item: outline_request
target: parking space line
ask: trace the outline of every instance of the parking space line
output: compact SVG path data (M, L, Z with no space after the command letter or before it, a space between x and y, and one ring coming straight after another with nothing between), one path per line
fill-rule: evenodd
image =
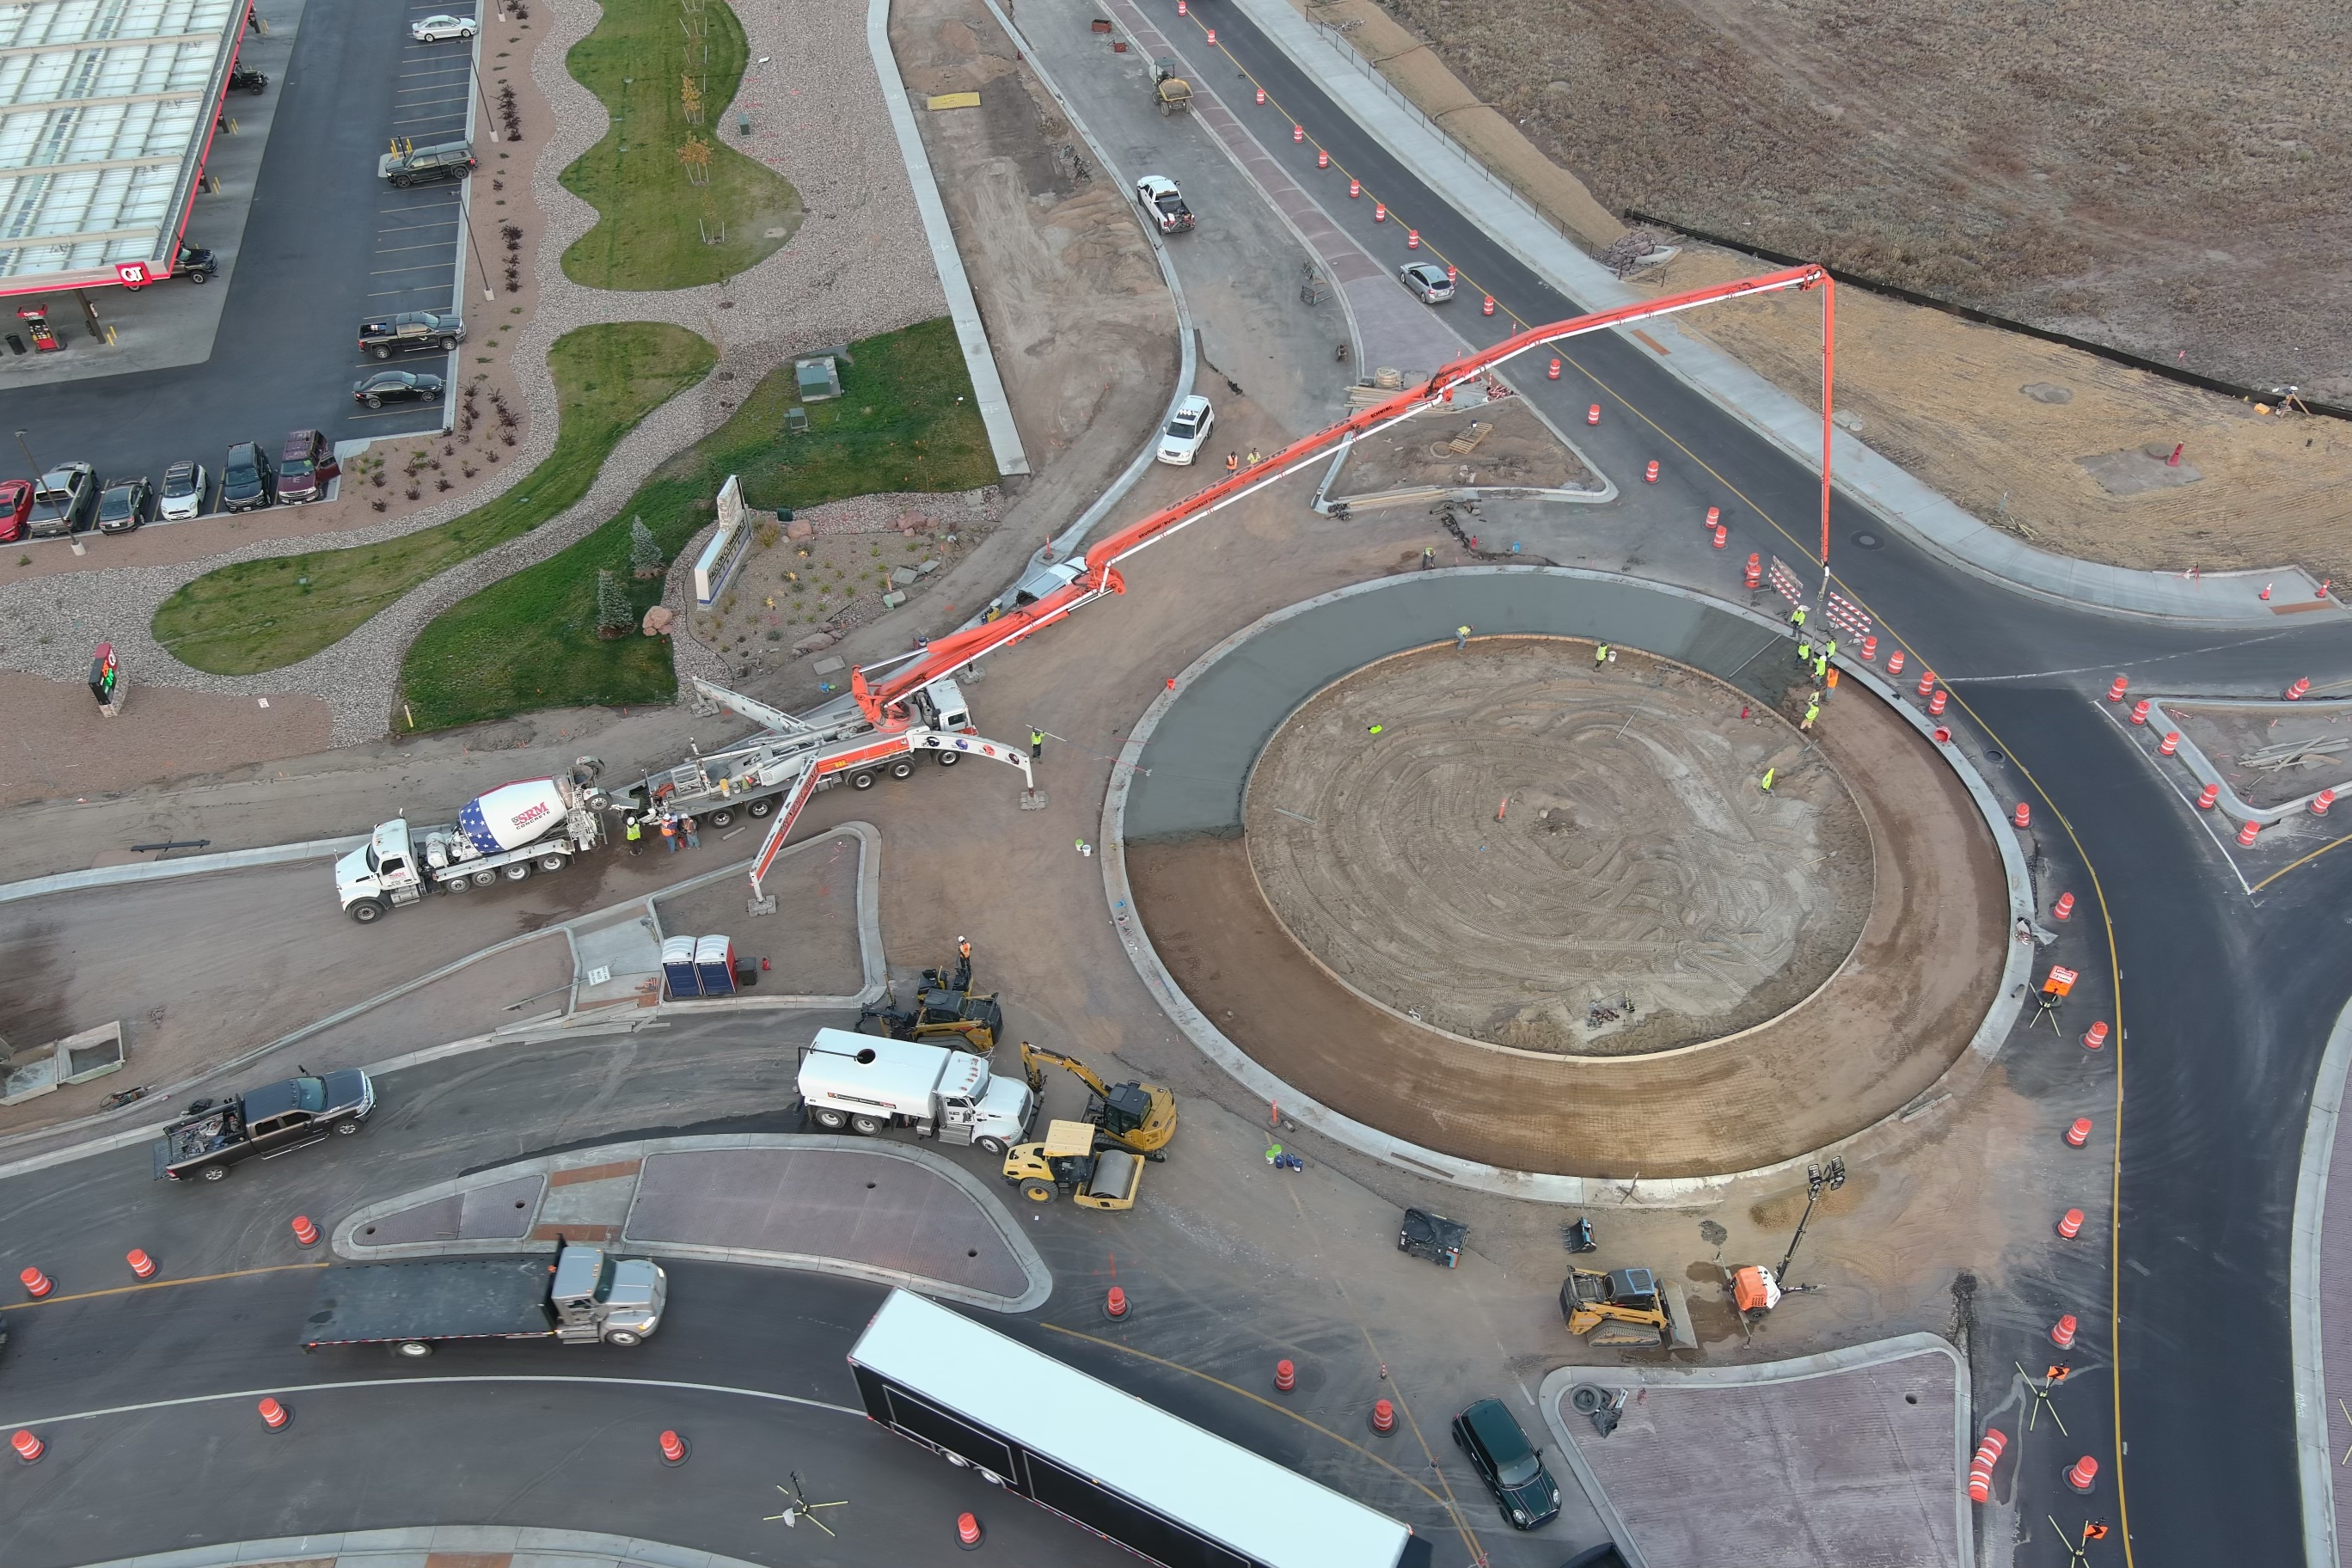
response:
M450 247L445 243L435 245L410 245L392 247L379 247L376 251L377 256L386 256L424 249L445 250Z
M454 236L457 226L453 222L439 223L381 229L377 232L379 239L400 234L421 232L437 232L448 236Z
M442 269L442 264L420 264L394 268L372 270L370 277L382 277L395 276L402 272L413 270L430 270Z

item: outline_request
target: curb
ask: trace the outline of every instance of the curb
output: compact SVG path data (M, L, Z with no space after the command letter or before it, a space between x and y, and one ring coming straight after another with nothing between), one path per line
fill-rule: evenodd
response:
M304 860L336 858L370 842L367 834L190 857L184 859L145 862L67 872L0 885L0 904L59 893Z
M1646 1563L1559 1415L1559 1404L1572 1384L1582 1382L1640 1387L1722 1387L1801 1381L1940 1352L1952 1363L1955 1375L1954 1478L1963 1474L1969 1462L1973 1425L1968 1369L1957 1350L1938 1335L1916 1332L1780 1362L1717 1367L1570 1366L1557 1368L1544 1377L1536 1397L1545 1424L1631 1568L1647 1568ZM1976 1562L1972 1516L1963 1490L1955 1485L1958 1560L1964 1563Z
M2179 731L2181 737L2178 758L2201 784L2217 785L2221 792L2218 804L2237 819L2275 825L2307 812L2318 791L2273 807L2256 808L2242 800L2185 730ZM2250 710L2274 710L2282 715L2326 711L2328 703L2315 704L2305 700L2176 698L2171 700L2208 707L2224 707ZM2162 700L2151 699L2150 718L2162 721L2164 728L2179 729L2179 721L2170 716Z
M2315 598L2318 585L2300 565L2214 574L2186 589L2176 573L2140 572L2060 556L2017 541L1981 521L1846 432L1833 437L1839 489L1894 529L1956 568L2046 601L2159 619L2225 625L2273 624L2273 606L2254 598L2255 586L2273 580L2296 583ZM1643 300L1545 223L1523 200L1489 183L1484 167L1448 139L1403 116L1359 78L1374 68L1315 28L1285 0L1234 0L1236 8L1343 112L1443 201L1510 252L1554 289L1583 309L1598 310ZM1774 446L1807 472L1819 474L1819 416L1741 363L1662 320L1643 329L1671 345L1671 355L1652 355L1654 363ZM2209 584L2218 590L2242 590L2225 603L2204 597ZM1440 173L1449 162L1468 178ZM2342 616L2346 607L2335 605L2322 615Z
M2305 1562L2316 1568L2332 1568L2338 1561L2334 1481L2324 1371L2320 1256L2324 1237L2326 1194L2348 1072L2352 1074L2352 1003L2338 1014L2316 1074L2301 1153L2293 1215L2290 1251L2289 1318Z
M364 1205L334 1226L330 1245L336 1255L354 1262L390 1258L552 1252L558 1244L515 1237L370 1245L354 1240L361 1227L390 1214L534 1173L541 1175L635 1159L641 1162L659 1153L716 1150L835 1151L904 1160L948 1181L972 1201L1020 1266L1029 1284L1020 1296L1011 1297L851 1259L689 1243L651 1242L629 1236L627 1219L610 1246L637 1249L652 1255L819 1272L898 1287L1003 1313L1025 1312L1043 1305L1053 1292L1053 1275L1012 1215L978 1178L936 1152L890 1141L835 1134L737 1133L621 1141L490 1167ZM633 1187L629 1214L633 1220L637 1196Z
M1161 428L1173 417L1177 405L1191 394L1198 374L1197 334L1187 300L1164 239L1148 226L1139 225L1169 290L1176 315L1181 363L1169 405L1133 460L1089 506L1040 552L1033 553L1024 571L1008 589L1045 564L1079 552L1087 534L1117 506L1153 464ZM1034 49L996 0L983 0L991 15L1016 47L1021 63L1027 65L1095 156L1097 168L1125 190L1126 176L1115 173L1117 164L1046 69ZM872 0L877 8L887 6L887 0Z
M1168 973L1142 926L1125 872L1125 820L1129 792L1160 720L1196 679L1271 625L1344 598L1412 584L1475 576L1541 576L1598 582L1677 599L1732 616L1778 637L1781 626L1752 610L1676 585L1576 567L1477 566L1370 579L1272 612L1211 646L1132 724L1106 795L1099 828L1106 895L1118 938L1146 988L1194 1047L1256 1099L1284 1105L1286 1116L1353 1150L1412 1174L1525 1201L1582 1205L1607 1198L1619 1207L1683 1207L1707 1202L1735 1183L1776 1179L1799 1172L1824 1153L1854 1151L1864 1140L1911 1123L1973 1085L1999 1054L2021 1009L2034 954L2022 944L2009 941L1999 990L1969 1044L1927 1089L1910 1102L1822 1149L1749 1170L1696 1176L1644 1179L1632 1194L1615 1180L1516 1170L1468 1161L1407 1142L1333 1110L1274 1075L1223 1036ZM2008 885L2011 922L2032 916L2035 901L2024 860L2006 815L1971 763L1956 746L1934 747L1966 786L1991 833ZM1927 736L1934 727L1872 672L1843 658L1839 666Z
M592 1531L523 1526L437 1525L316 1534L215 1544L110 1560L89 1568L238 1568L335 1560L341 1568L365 1568L371 1558L392 1558L383 1568L413 1568L416 1562L440 1554L541 1554L572 1559L572 1568L754 1568L741 1560L692 1548Z
M881 85L883 98L971 383L977 407L984 424L1000 476L1031 472L982 321L911 108L908 93L887 39L890 0L868 0L866 25L867 46Z

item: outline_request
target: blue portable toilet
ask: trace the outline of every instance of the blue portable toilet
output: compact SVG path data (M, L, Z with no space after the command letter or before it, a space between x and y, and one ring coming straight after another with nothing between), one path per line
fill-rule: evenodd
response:
M732 994L735 989L732 972L733 964L730 941L723 935L705 935L696 942L694 949L695 968L698 971L701 994L709 996Z
M674 997L691 997L703 994L696 962L697 939L690 936L675 936L664 941L661 954L663 973L669 994Z

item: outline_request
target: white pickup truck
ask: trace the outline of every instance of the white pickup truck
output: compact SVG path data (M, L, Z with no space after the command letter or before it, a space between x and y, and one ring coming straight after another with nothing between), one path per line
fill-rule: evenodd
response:
M1158 174L1147 174L1138 180L1135 186L1136 196L1147 217L1153 221L1160 234L1167 235L1192 230L1195 224L1194 216L1184 200L1176 181Z

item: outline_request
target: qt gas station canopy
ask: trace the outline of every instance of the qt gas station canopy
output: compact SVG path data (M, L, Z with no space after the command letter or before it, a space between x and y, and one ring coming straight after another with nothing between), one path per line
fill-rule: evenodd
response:
M32 0L0 7L0 295L120 283L137 285L166 275L198 184L226 81L246 26L248 0Z

